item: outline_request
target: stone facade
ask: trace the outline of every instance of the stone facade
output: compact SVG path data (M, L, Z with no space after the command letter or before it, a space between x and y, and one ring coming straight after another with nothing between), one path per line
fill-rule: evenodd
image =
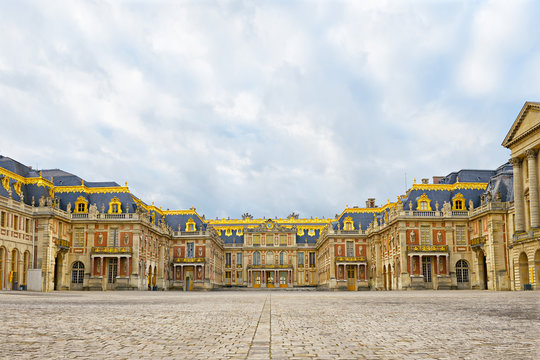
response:
M166 210L145 203L130 192L128 187L112 183L90 183L61 170L36 171L8 158L0 157L0 289L26 289L31 276L39 278L32 290L118 290L141 289L207 290L218 288L271 288L316 287L332 290L473 289L505 290L540 289L540 223L539 194L540 104L527 102L518 116L503 143L511 152L511 161L495 170L464 170L417 183L395 201L379 206L370 198L364 207L347 207L332 219L300 218L294 213L283 219L255 219L247 213L240 219L206 219L193 208L186 210Z

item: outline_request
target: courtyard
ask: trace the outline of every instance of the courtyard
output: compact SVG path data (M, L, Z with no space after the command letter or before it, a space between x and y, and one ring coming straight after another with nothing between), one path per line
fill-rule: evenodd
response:
M52 293L0 292L0 358L100 358L261 359L315 358L326 359L394 359L398 358L425 359L487 358L494 359L531 359L537 357L540 345L540 292L437 291L395 292L242 291L192 292L56 292Z

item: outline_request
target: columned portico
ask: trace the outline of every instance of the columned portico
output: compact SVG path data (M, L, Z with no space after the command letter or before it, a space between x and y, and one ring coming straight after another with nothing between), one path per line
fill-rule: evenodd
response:
M537 151L533 149L531 149L524 151L527 157L529 180L529 193L530 205L531 227L534 228L539 228L540 226L539 192L538 173L537 164Z

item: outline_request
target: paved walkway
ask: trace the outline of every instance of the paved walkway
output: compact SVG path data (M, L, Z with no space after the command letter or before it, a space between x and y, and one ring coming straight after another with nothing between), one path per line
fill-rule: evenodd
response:
M353 359L483 359L537 359L540 349L540 292L435 291L383 292L219 292L202 293L160 292L58 292L54 293L0 292L0 358L119 358L242 359L286 359L290 358Z

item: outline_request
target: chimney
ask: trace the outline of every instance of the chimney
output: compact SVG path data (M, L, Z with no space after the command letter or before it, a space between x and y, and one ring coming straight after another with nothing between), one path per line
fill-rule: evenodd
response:
M429 184L429 179L427 178L423 178L422 180L422 184Z
M443 176L433 176L433 184L439 184L441 180L442 178L443 180Z
M373 208L377 207L375 205L375 198L368 198L368 200L366 202L366 208Z

